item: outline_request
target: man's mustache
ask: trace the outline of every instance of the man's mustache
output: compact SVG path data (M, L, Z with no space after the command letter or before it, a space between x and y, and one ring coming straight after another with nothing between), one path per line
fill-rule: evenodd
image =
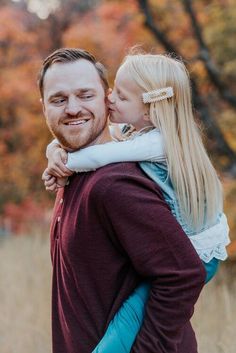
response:
M89 113L80 113L80 112L77 114L76 115L67 113L62 116L64 117L61 117L60 121L65 122L63 121L72 120L87 120L92 118L93 116L93 114Z

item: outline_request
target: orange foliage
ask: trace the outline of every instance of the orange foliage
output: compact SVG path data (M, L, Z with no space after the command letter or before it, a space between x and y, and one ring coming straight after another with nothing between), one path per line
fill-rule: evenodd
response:
M13 234L24 234L28 232L35 231L39 224L41 228L47 228L50 220L51 212L48 211L48 207L44 204L39 204L35 201L28 197L22 202L21 207L19 207L13 203L7 203L4 208L4 218L7 223L9 228L9 232Z
M45 145L49 139L49 134L42 118L41 109L36 83L37 72L40 65L40 57L37 45L37 33L34 28L38 23L38 19L27 12L16 8L13 6L0 7L0 41L2 44L0 47L0 90L1 94L0 109L0 132L1 136L0 149L0 157L1 161L0 176L1 191L0 200L0 213L5 211L4 205L10 202L21 204L31 192L33 197L43 192L43 187L40 180L40 176L45 165L44 156Z
M143 45L147 48L157 45L146 29L142 25L143 19L138 9L136 1L131 1L127 2L123 1L114 1L110 2L103 2L101 5L82 17L79 21L74 24L64 33L63 38L64 45L67 46L81 47L93 52L101 60L106 63L110 70L112 80L114 77L114 71L115 71L130 47L138 43Z

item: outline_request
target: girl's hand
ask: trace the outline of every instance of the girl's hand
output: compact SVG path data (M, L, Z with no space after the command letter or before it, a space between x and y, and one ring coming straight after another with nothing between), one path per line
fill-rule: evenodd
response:
M67 177L73 174L73 172L67 168L66 169L65 165L67 161L67 152L63 149L57 145L55 145L50 147L47 151L48 161L48 166L47 171L48 169L48 174L52 175L56 177L61 178Z
M56 182L57 184L57 186L58 188L63 187L67 184L68 178L69 177L65 177L61 178L57 178Z
M48 191L53 192L57 192L59 188L64 187L66 184L68 179L67 177L59 178L53 176L48 173L48 169L47 167L42 175L42 180L44 181L45 189Z
M42 175L42 180L44 181L45 189L48 191L52 192L56 192L58 189L57 182L57 178L53 176L48 173L48 169L46 168Z

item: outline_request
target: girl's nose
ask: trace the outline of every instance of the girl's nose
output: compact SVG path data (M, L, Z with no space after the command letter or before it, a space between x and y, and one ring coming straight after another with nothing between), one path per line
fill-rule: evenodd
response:
M115 102L115 100L114 95L112 89L108 95L108 99L109 103L114 104Z

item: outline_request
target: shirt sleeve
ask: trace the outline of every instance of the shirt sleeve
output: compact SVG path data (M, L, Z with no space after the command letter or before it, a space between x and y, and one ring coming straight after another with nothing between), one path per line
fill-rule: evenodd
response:
M68 160L66 166L69 169L76 172L84 172L94 170L111 163L123 162L142 161L160 162L164 160L165 156L162 136L158 130L155 129L147 133L141 135L137 135L133 138L125 141L117 142L110 142L103 144L88 147L72 153L68 153Z
M102 196L105 217L114 230L116 237L136 270L142 277L151 281L151 289L143 324L136 339L131 351L133 353L176 353L178 344L181 340L184 325L188 323L194 311L194 305L204 284L206 274L202 263L186 235L171 213L161 194L160 189L151 181L144 177L130 178L125 175L115 179L110 185L106 185L106 191Z

